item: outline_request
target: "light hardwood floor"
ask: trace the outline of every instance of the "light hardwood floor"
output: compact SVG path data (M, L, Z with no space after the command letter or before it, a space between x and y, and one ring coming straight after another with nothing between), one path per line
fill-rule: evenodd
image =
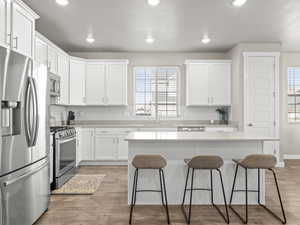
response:
M51 196L51 200L49 210L37 221L36 225L124 225L128 224L129 208L127 204L127 167L90 166L86 166L79 169L79 173L84 174L107 174L98 191L94 195L88 196ZM277 174L288 221L288 224L295 225L300 225L300 160L288 160L285 168L276 169ZM161 225L166 224L165 212L161 206L137 206L134 211L133 218L133 225ZM193 211L192 224L203 225L210 225L225 224L214 208L205 206L194 206ZM261 208L256 206L251 206L249 212L249 224L275 225L280 223ZM267 204L279 214L280 210L277 199L276 190L270 173L268 171L267 176ZM170 213L172 225L180 225L185 223L180 207L176 206L170 206ZM231 224L242 224L234 214L230 211Z

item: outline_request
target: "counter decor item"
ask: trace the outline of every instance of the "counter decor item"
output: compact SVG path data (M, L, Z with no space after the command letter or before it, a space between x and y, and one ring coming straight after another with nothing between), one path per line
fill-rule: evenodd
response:
M68 112L67 125L73 125L74 123L75 117L75 113L72 111L70 111Z
M229 108L227 107L219 107L221 108L217 108L216 111L217 112L218 112L220 117L220 121L225 124L228 124L229 116Z

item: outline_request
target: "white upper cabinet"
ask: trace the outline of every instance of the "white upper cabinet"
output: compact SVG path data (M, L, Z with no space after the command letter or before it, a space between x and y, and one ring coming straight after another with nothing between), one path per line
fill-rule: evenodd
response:
M12 11L11 19L12 23L11 42L11 49L22 54L30 57L34 57L34 53L33 55L34 49L35 23L35 19L36 19L35 15L29 9L25 9L26 6L22 2L18 1L13 1L12 4L12 8L11 13Z
M95 63L89 62L91 63L87 63L86 68L86 84L85 82L86 88L86 104L91 105L102 105L106 103L105 88L105 82L106 66L105 64Z
M41 64L47 65L48 59L47 47L48 49L47 43L46 43L37 37L36 36L35 49L35 60Z
M100 61L91 60L93 61L87 61L86 68L85 91L86 89L86 105L123 105L127 105L127 74L128 60L122 60L110 61L106 60L104 61L98 60Z
M59 104L65 105L69 104L69 57L65 55L59 54L58 57L58 69L57 73L60 77L61 79L60 84L61 94L59 100Z
M7 4L7 0L0 0L0 46L2 46L7 47L8 43L6 42L8 42L7 21L8 16L7 15L8 9Z
M187 65L187 84L186 88L187 94L187 105L208 105L209 100L208 79L209 75L208 74L208 65L206 64L189 64L191 65Z
M231 63L215 63L210 65L209 66L209 81L208 85L209 89L210 103L211 105L222 106L227 106L231 105Z
M58 55L57 51L53 48L54 47L48 46L48 67L50 72L54 74L57 74L58 64Z
M127 64L123 63L113 63L107 65L106 89L107 91L107 104L112 105L127 105Z
M85 61L78 59L74 58L70 58L70 73L69 80L70 78L69 84L70 82L70 93L69 91L70 96L69 97L70 101L70 105L84 105L85 103L85 79L86 65Z
M186 62L186 106L231 106L231 60L211 60L207 61L201 60L191 60Z

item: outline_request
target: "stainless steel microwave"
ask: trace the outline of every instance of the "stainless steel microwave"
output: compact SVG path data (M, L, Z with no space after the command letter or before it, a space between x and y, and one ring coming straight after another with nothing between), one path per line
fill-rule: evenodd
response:
M57 74L50 73L50 96L55 97L60 97L61 92L60 89L60 85L61 81L60 76L56 75Z

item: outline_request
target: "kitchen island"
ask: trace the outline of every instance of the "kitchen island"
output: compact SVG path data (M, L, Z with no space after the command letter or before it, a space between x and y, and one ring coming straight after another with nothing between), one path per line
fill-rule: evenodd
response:
M221 169L223 177L227 201L229 200L234 176L235 165L231 159L240 159L250 154L264 154L264 146L266 142L270 142L279 141L279 138L267 137L239 132L131 132L127 138L129 151L128 154L128 202L130 205L134 168L131 164L133 157L138 154L161 154L167 161L167 167L164 169L165 173L167 192L169 204L177 205L181 204L187 170L184 159L189 159L197 155L217 155L222 157L224 161L224 165ZM138 184L139 189L159 189L159 177L158 172L151 170L140 170ZM139 193L137 196L137 204L161 204L160 193ZM210 182L209 171L195 171L194 187L209 188ZM210 196L209 192L197 191L193 196L193 200L194 204L210 204ZM216 173L213 177L214 183L214 192L216 204L223 204L223 200L220 183ZM249 170L248 181L248 189L257 189L257 170ZM244 171L240 168L237 178L236 185L236 189L244 189ZM233 204L241 204L245 202L243 192L236 194L233 200ZM265 195L265 176L262 170L261 181L261 199L264 203ZM249 204L257 204L257 194L253 193L249 195Z

